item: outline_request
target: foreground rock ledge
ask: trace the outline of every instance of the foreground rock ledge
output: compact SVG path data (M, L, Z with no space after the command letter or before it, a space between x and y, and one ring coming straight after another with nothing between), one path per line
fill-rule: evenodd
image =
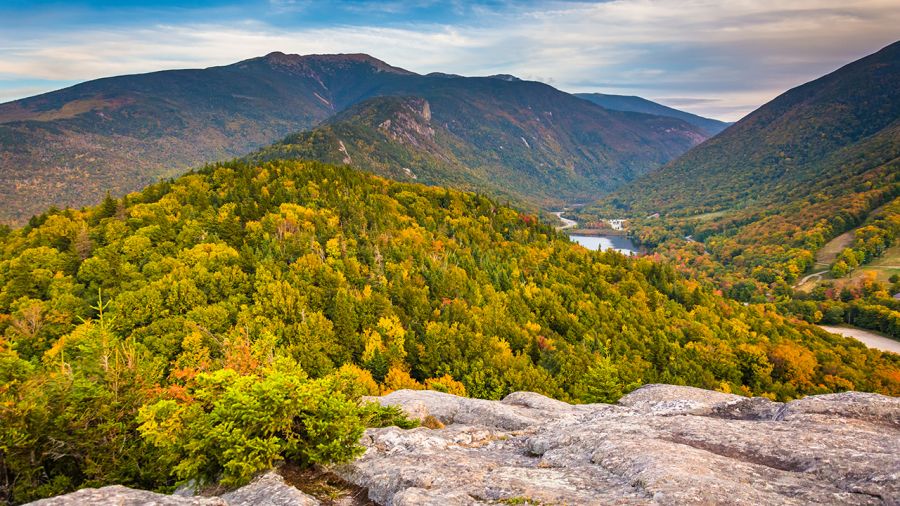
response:
M274 472L269 472L258 477L248 485L218 497L193 497L161 494L114 485L96 489L88 488L68 494L34 502L25 506L68 506L87 505L132 506L316 506L320 504L318 500L285 483L283 478Z
M618 405L570 405L532 393L517 392L498 402L463 398L431 391L398 391L376 400L385 405L397 405L413 417L433 416L447 426L443 430L383 428L367 430L362 443L369 449L361 459L335 470L346 480L368 489L371 500L390 506L509 504L814 504L900 504L900 399L856 392L815 396L785 404L687 387L648 385L624 397Z
M533 393L517 392L500 401L468 399L432 391L398 391L375 400L385 405L397 405L414 418L434 417L447 426L442 429L369 429L364 435L365 456L333 470L345 480L368 489L371 500L386 506L521 504L561 505L648 504L900 504L900 399L856 392L815 396L784 404L686 387L650 384L626 396L616 405L570 405ZM297 505L318 504L271 472L249 486L218 498L182 498L116 487L86 490L36 503L42 506L84 504L146 504Z

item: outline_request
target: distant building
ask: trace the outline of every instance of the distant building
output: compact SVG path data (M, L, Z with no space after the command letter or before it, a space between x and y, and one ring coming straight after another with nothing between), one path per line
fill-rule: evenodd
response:
M611 219L607 220L604 220L610 225L613 230L617 230L619 231L624 230L624 226L625 220L623 219Z

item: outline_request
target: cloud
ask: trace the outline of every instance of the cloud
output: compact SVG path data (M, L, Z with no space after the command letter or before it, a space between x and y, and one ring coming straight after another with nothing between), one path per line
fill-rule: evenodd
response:
M266 17L248 9L240 19L216 22L214 17L192 12L179 22L97 26L55 26L44 29L0 30L0 75L16 78L0 85L0 96L12 97L16 79L78 80L163 69L220 65L278 50L297 53L367 52L394 65L423 73L438 71L468 75L505 73L542 81L572 92L594 91L640 95L702 114L732 121L789 88L822 75L894 41L900 13L894 1L766 0L724 2L708 0L616 0L605 2L496 2L472 5L461 2L441 6L427 0L406 6L398 1L377 6L344 2L358 12L344 22L340 11L327 22L311 22L307 13L329 7L310 0L271 0L268 11L276 17Z

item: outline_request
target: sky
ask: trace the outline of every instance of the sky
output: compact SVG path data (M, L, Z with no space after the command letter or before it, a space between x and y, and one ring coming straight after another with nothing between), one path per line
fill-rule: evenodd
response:
M175 68L195 68L226 64L276 51L288 53L368 53L391 64L421 73L438 71L466 75L514 74L520 78L541 81L568 92L597 92L640 96L701 115L733 122L788 89L825 74L900 39L900 2L896 0L645 0L578 1L344 0L166 0L146 1L124 0L0 0L0 103L102 77Z

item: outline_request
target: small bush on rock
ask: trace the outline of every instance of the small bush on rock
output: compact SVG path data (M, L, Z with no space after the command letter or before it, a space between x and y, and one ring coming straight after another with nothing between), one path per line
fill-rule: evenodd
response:
M258 374L242 375L231 369L200 374L187 400L162 400L141 409L138 417L140 434L155 446L161 449L178 479L208 483L218 480L225 486L236 486L247 482L257 472L271 468L280 461L288 460L302 465L346 462L359 455L364 449L358 443L371 412L336 389L330 380L309 380L297 365L286 360L280 360Z

